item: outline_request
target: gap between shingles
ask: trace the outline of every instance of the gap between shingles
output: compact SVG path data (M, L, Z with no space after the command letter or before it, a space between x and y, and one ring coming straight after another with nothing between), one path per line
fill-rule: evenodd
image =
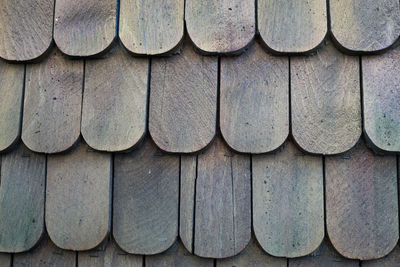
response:
M194 188L194 192L193 196L194 198L193 205L193 209L192 228L192 251L191 251L193 255L195 252L195 223L196 209L196 205L197 199L196 201L197 195L197 187L198 169L198 155L196 155L196 166L195 171Z

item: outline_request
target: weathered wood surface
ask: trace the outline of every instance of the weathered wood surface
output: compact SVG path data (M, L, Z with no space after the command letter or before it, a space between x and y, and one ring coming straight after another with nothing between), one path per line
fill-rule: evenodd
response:
M40 242L38 246L29 251L24 253L14 254L13 259L13 267L51 267L55 266L60 267L74 267L76 260L76 253L71 251L63 250L55 246L47 235L45 235Z
M279 53L301 53L308 52L315 49L324 39L327 33L327 6L325 0L308 0L292 1L270 0L258 0L257 4L258 20L258 28L262 40L272 50Z
M147 139L141 148L127 154L119 154L115 155L114 176L113 221L113 235L118 245L125 251L135 254L143 254L148 255L160 253L168 249L176 240L178 233L179 189L179 156L164 154L158 149L150 139Z
M390 254L383 258L375 260L369 261L363 261L361 265L363 267L391 267L398 266L400 262L400 247L398 244L390 253Z
M197 151L208 145L215 136L216 126L217 94L217 79L218 65L216 57L206 57L196 54L189 43L185 43L183 51L178 55L166 58L152 59L149 122L149 131L155 143L163 150L170 152L175 152L188 153Z
M162 1L156 0L150 0L146 1L138 0L126 0L121 1L120 12L119 36L123 44L127 49L136 54L149 55L155 55L168 53L178 46L184 35L184 0L166 0Z
M326 239L316 251L305 257L297 258L293 259L289 259L288 267L322 267L320 266L329 267L359 267L359 261L355 260L347 259L342 256L338 253L335 250L327 239Z
M22 252L31 249L39 240L44 230L44 213L45 191L45 180L46 156L30 152L22 143L18 148L7 154L0 156L1 167L0 206L0 243L0 252Z
M86 60L85 77L85 85L83 98L82 119L81 131L84 138L88 145L98 150L107 151L120 151L129 149L140 141L144 136L146 129L148 88L149 60L142 58L134 58L130 56L120 48L116 48L106 59Z
M217 260L216 267L231 267L233 266L238 267L287 267L287 259L274 257L269 255L263 251L255 239L256 238L252 238L249 243L247 247L239 254L233 257L219 260Z
M19 139L21 127L22 109L22 104L24 76L24 65L10 64L0 60L0 136L0 151L3 151L7 149Z
M240 252L245 248L249 241L251 236L251 191L250 168L250 159L248 155L241 155L230 152L221 139L217 138L209 148L198 156L198 160L195 198L196 198L195 204L194 245L194 253L200 257L221 258L233 256Z
M348 258L366 260L379 258L388 254L396 246L399 236L398 206L396 156L375 156L362 142L344 155L326 158L325 170L326 202L326 220L327 230L330 240L339 253Z
M253 189L253 228L257 239L266 252L274 256L291 258L305 256L317 249L324 237L324 211L323 166L322 157L311 156L300 152L292 142L288 141L281 151L276 152L276 154L254 155L252 159Z
M335 49L332 44L328 44L315 55L307 57L293 57L291 60L291 79L292 131L294 138L301 148L310 153L323 154L335 154L344 152L352 148L359 139L362 131L361 126L361 117L359 61L357 57L346 56Z
M70 148L77 140L80 134L81 111L82 95L83 73L84 66L82 60L71 60L66 58L57 50L53 50L51 54L45 60L38 64L33 64L27 65L26 72L25 97L23 114L22 139L27 146L32 150L37 152L52 153L62 152Z
M196 183L197 163L197 155L182 155L181 157L180 172L181 176L180 181L180 224L179 233L181 241L189 252L193 254L193 224L194 212L195 198L194 200Z
M254 37L255 33L255 0L205 0L201 1L193 0L186 0L185 15L186 26L190 38L198 49L205 53L223 53L225 54L238 53L250 43Z
M221 62L220 110L220 126L222 134L224 138L231 148L239 152L252 153L263 153L272 151L279 147L285 140L289 133L289 69L288 58L282 57L274 57L267 54L258 43L254 43L245 54L238 57L222 57Z
M355 0L351 1L333 0L329 1L331 29L334 38L339 45L346 50L353 52L373 52L386 49L392 45L398 38L400 34L400 6L399 1L395 0L375 1L377 0Z
M0 253L0 266L8 267L12 266L11 263L12 265L12 260L11 258L12 254L2 253ZM14 266L16 266L15 264Z
M363 84L364 129L367 137L371 144L381 150L392 152L400 152L400 68L399 64L400 56L400 49L394 49L382 55L378 56L367 56L362 58Z
M94 248L102 242L108 234L110 226L111 180L111 155L94 151L83 143L67 154L53 155L48 155L47 166L46 212L45 216L47 231L53 242L60 248L74 250L86 250Z
M54 0L2 0L0 11L0 57L7 60L16 61L24 61L36 59L45 53L49 48L52 42L53 18Z
M129 254L123 251L117 246L113 240L108 241L104 241L102 245L95 249L90 251L80 252L78 254L78 266L89 267L143 267L143 256L139 255L135 255Z
M58 47L62 52L71 56L90 56L98 54L104 51L111 45L116 35L116 24L117 0L77 0L73 1L67 0L57 0L55 6L54 33L54 40Z
M195 267L213 267L213 259L209 259L203 258L198 257L189 253L181 243L177 241L172 247L163 253L151 256L146 256L145 261L146 259L146 267L168 267L172 266L177 267L184 267L188 266Z

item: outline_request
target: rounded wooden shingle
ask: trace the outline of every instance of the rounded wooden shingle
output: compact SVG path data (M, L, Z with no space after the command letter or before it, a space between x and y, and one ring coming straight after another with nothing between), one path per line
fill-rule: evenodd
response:
M26 68L25 94L23 115L22 134L22 139L28 148L36 152L55 153L64 151L72 147L79 137L80 133L81 114L82 92L84 65L82 60L73 60L65 58L58 50L54 50L45 60L37 64L29 64Z
M227 54L238 53L250 43L254 37L255 33L255 0L186 0L185 15L186 26L190 38L198 49L203 52L209 54L222 53Z
M359 139L362 132L361 121L361 113L359 61L358 57L347 56L336 50L332 44L328 43L325 47L319 50L315 55L296 57L291 58L291 110L292 134L297 144L305 151L316 154L337 154L348 150L354 146Z
M247 153L263 153L272 151L282 145L289 133L289 69L288 58L280 57L274 57L267 54L258 43L254 43L245 54L237 57L222 57L221 63L220 108L220 126L222 134L224 138L230 147L237 151Z
M355 148L341 156L327 157L325 163L325 176L326 222L328 235L333 245L339 253L347 258L367 260L380 258L388 254L395 246L399 238L398 193L396 156L375 156L361 141Z
M49 48L52 42L53 18L54 0L2 0L0 8L0 57L7 60L14 61L28 61L36 59L44 54Z
M324 39L327 33L327 9L326 0L301 0L293 1L271 0L258 0L257 4L258 18L258 30L263 41L272 51L280 53L303 53L308 52L316 48Z
M54 33L54 40L58 47L62 52L71 56L90 56L98 54L104 51L111 45L116 35L116 24L117 0L77 0L73 1L67 0L57 0L55 6Z
M108 54L107 58L86 61L82 116L81 133L87 144L97 150L108 151L121 151L126 150L132 147L140 141L144 135L146 130L148 85L149 60L144 58L134 58L130 56L120 48L116 48L116 50Z
M179 156L175 155L163 154L154 144L151 139L146 139L140 148L132 152L123 154L117 154L115 157L114 172L113 225L113 235L118 245L125 251L134 254L140 254L151 255L163 252L169 248L176 240L178 233L179 189Z
M39 241L44 230L44 214L46 163L46 157L32 152L21 143L16 149L0 157L1 168L0 203L0 252L16 253L30 250Z
M0 60L0 136L0 151L4 151L14 144L19 139L21 128L22 109L24 80L24 65L10 64Z
M292 142L288 141L282 151L276 152L276 154L254 155L252 159L253 189L253 226L256 238L265 251L273 256L291 258L304 256L314 251L321 243L324 237L324 212L323 169L322 157L317 157L304 154L298 150Z
M88 250L97 246L105 239L109 232L111 217L110 219L111 207L111 154L94 151L85 144L81 143L73 150L68 153L48 156L47 167L46 208L45 220L48 233L52 241L60 248L70 250Z
M217 58L201 56L195 53L192 46L186 43L181 53L172 57L156 58L152 60L151 75L149 121L149 130L152 137L157 146L163 150L170 152L189 153L198 151L208 145L215 136L216 128L217 92L217 83L218 65Z
M365 53L381 51L386 49L393 45L400 35L400 4L398 0L387 0L383 1L369 0L354 0L350 1L336 0L329 0L330 15L331 31L335 40L341 48L354 53Z
M376 56L366 56L362 58L363 82L363 94L364 130L368 139L372 145L380 150L388 152L400 152L400 64L400 49L396 48L382 55Z
M122 0L120 6L119 36L123 45L132 53L144 55L156 55L168 53L178 46L184 35L184 0L149 0L145 1L139 0Z

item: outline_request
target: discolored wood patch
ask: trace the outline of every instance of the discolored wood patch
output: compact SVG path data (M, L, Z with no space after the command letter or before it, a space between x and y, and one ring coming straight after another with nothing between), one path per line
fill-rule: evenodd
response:
M386 49L392 45L398 38L400 34L400 6L399 1L395 0L378 1L372 0L355 0L351 1L333 0L329 0L331 29L334 38L339 45L346 50L359 53L374 52Z
M247 46L252 40L255 34L255 0L205 0L201 1L193 0L187 0L185 10L185 18L187 30L190 38L198 49L205 53L222 53L226 54L237 53Z
M54 245L50 239L46 234L40 242L38 246L29 251L24 253L14 254L13 259L13 267L23 267L27 266L38 267L48 267L52 266L63 267L71 267L75 266L76 258L76 253L71 251L67 251L59 248Z
M253 189L253 226L256 238L265 251L274 256L290 258L304 256L314 251L321 243L324 237L324 211L323 166L322 158L306 155L299 151L292 142L288 141L282 150L274 154L254 155L252 159Z
M229 151L220 138L217 138L209 148L198 156L198 160L195 199L194 250L194 254L202 257L217 258L223 258L233 256L237 254L243 250L249 242L251 235L251 191L250 168L250 156L235 154Z
M0 135L0 151L3 151L7 149L19 139L21 127L22 110L22 106L24 75L24 65L19 65L9 64L3 61L0 61Z
M61 152L70 148L77 140L80 134L81 110L83 75L83 60L71 60L63 57L58 50L54 50L45 60L38 64L31 64L27 65L26 72L25 97L24 106L22 132L22 139L28 148L36 152L53 153Z
M116 24L117 0L77 0L73 1L67 0L57 0L55 6L54 33L54 39L58 47L62 52L71 56L91 56L101 53L109 47L113 41L116 35Z
M23 252L32 248L39 240L44 230L44 217L46 157L32 152L22 144L17 148L8 154L0 156L1 167L0 206L0 252Z
M193 266L198 267L213 267L213 259L207 259L198 257L189 253L181 243L177 241L173 246L163 253L151 256L146 256L146 266L151 267L168 267L172 266L177 267Z
M328 44L315 55L306 57L293 57L291 61L291 91L292 133L296 141L302 149L310 153L323 154L327 155L341 153L348 150L353 147L358 140L361 134L361 113L360 94L359 61L357 57L346 56L335 49L332 44Z
M327 238L316 251L307 256L298 258L290 259L289 258L288 267L319 267L323 266L332 267L359 267L359 261L355 260L347 259L342 256L337 252L335 250Z
M233 257L224 259L217 260L216 267L233 267L231 266L240 267L267 267L271 266L276 267L287 267L287 259L274 257L269 255L263 251L255 239L256 238L252 238L246 248L239 254Z
M45 215L47 231L52 241L60 248L74 250L86 250L91 249L97 246L105 239L108 234L110 226L111 168L111 154L101 153L91 150L86 144L82 143L72 151L66 154L54 155L49 155L47 163L46 215Z
M195 53L192 46L186 43L182 53L169 58L158 58L152 60L149 120L149 130L152 137L157 146L168 152L173 152L188 153L195 152L205 147L214 138L216 129L217 85L217 75L218 69L217 58L201 56Z
M178 233L179 189L179 156L164 154L158 149L149 138L139 149L127 154L119 154L115 155L114 178L113 221L113 234L116 241L123 250L135 254L143 254L148 255L160 253L168 249L176 240Z
M367 137L373 146L381 150L391 152L400 152L400 68L399 64L400 56L400 49L394 49L382 55L378 56L366 56L362 58L363 84L364 129Z
M151 0L144 1L138 0L125 0L121 1L120 12L119 35L123 44L127 49L136 54L149 55L155 55L164 54L170 52L176 48L182 39L184 34L184 0L163 0L165 1Z
M375 156L362 142L344 155L326 158L325 174L326 192L326 222L328 235L334 246L342 255L348 258L366 260L379 258L388 254L395 246L399 237L398 205L396 156Z
M129 254L121 250L112 239L111 241L106 241L99 247L93 250L78 253L78 266L91 267L96 267L100 266L107 267L143 267L143 256L139 255L135 255Z
M361 264L362 267L392 267L398 265L400 262L400 247L398 244L390 253L390 254L383 258L375 260L369 261L363 261Z
M289 69L288 58L280 57L272 57L265 52L257 42L251 46L247 52L238 57L222 57L221 62L220 110L220 126L222 134L227 143L236 151L248 153L265 153L276 149L284 142L289 133Z
M2 0L0 11L0 57L7 60L14 61L26 61L36 59L44 54L48 49L52 42L53 18L54 0Z
M265 0L258 0L257 4L258 18L258 29L263 42L272 50L279 53L301 53L308 52L316 48L324 39L327 33L327 6L325 0L297 1Z
M131 57L121 49L117 48L106 59L87 60L85 71L85 85L83 98L82 121L82 134L88 145L98 150L109 151L120 151L129 149L140 141L145 133L146 129L148 86L149 63L148 59Z

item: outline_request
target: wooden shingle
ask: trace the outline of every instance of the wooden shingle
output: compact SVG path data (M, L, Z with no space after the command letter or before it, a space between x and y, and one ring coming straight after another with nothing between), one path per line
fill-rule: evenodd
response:
M400 247L398 244L390 253L390 254L383 258L377 260L367 261L363 261L361 265L363 267L390 267L397 266L400 262Z
M288 58L282 57L272 57L265 52L257 42L251 46L247 52L238 57L222 57L221 62L220 110L220 126L222 134L224 138L231 148L239 152L252 153L263 153L272 151L279 147L285 140L289 133L289 69Z
M327 33L327 6L325 0L301 0L293 1L271 0L258 0L257 4L258 18L258 30L263 41L269 48L278 53L302 53L314 50L324 39Z
M54 0L2 0L0 10L0 57L7 60L14 61L28 61L36 59L43 55L49 48L52 42L53 18Z
M221 53L227 54L238 53L250 43L254 37L255 33L255 0L186 0L185 14L185 18L188 35L198 49L204 53L210 54Z
M71 56L91 56L101 53L109 47L113 41L116 35L116 26L117 0L77 0L73 1L67 0L56 0L55 8L54 29L54 40L58 47L62 52Z
M87 60L86 64L85 73L85 85L83 99L81 133L88 145L98 150L107 151L120 151L129 149L139 142L145 134L146 128L147 109L149 60L142 58L133 58L120 48L116 48L106 59Z

